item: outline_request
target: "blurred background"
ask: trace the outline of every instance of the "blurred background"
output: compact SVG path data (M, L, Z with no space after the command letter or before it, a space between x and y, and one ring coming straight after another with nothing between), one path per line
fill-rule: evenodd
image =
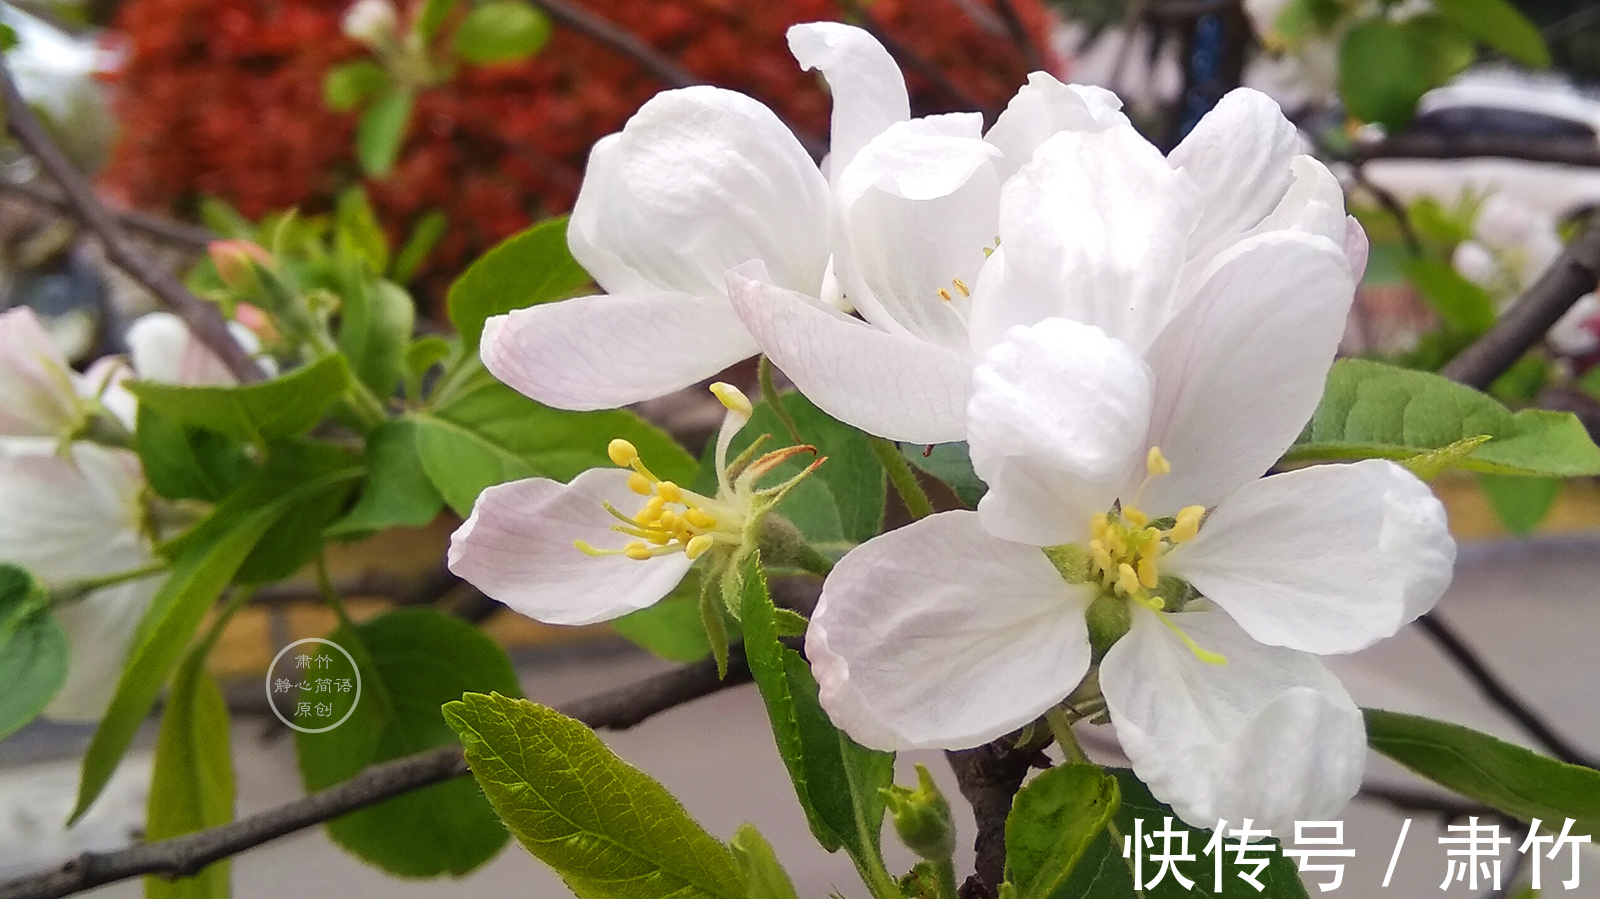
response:
M1114 89L1150 139L1170 149L1226 91L1245 84L1270 93L1347 186L1350 206L1372 237L1371 259L1347 331L1344 351L1429 370L1440 368L1517 301L1600 201L1600 4L1569 0L1291 0L591 0L362 2L359 14L344 0L45 0L0 4L10 65L23 93L145 249L201 291L217 278L205 249L216 238L252 239L287 254L315 255L327 221L360 218L380 231L388 277L412 291L422 329L446 330L442 301L453 278L500 239L571 207L590 147L660 89L704 82L744 91L772 107L815 151L822 151L830 104L821 80L793 64L783 34L794 23L835 18L869 28L903 65L916 114L978 109L991 121L1033 69ZM1600 622L1600 487L1593 482L1449 475L1436 484L1464 546L1455 586L1439 606L1507 680L1575 744L1600 752L1600 679L1592 643ZM605 739L668 786L716 834L752 820L770 837L805 896L858 892L849 861L817 850L787 784L754 692L731 690ZM477 622L512 651L528 696L552 704L596 692L670 665L608 628L551 629L506 612L436 566L454 519L344 548L334 572L358 617L397 605L431 603ZM104 260L99 244L62 212L58 193L24 152L0 142L0 308L32 305L76 361L119 350L126 323L156 304ZM85 849L114 849L140 836L153 731L87 820L63 831L90 728L38 722L0 743L0 879L49 867ZM274 587L233 620L214 659L233 708L240 816L265 809L301 792L291 740L267 708L261 679L278 647L334 628L310 581ZM341 852L317 829L267 845L236 860L235 895L398 896L491 890L503 895L563 895L556 878L515 847L462 881L399 882ZM1358 702L1460 722L1527 743L1426 640L1411 632L1337 664ZM1432 896L1445 872L1441 817L1373 796L1351 806L1345 835L1359 853L1341 889L1357 895ZM1590 295L1490 390L1506 404L1572 410L1600 435L1600 302ZM698 450L721 412L693 390L639 410ZM1416 819L1389 892L1378 887L1404 817ZM1395 766L1373 762L1374 787L1424 789ZM1586 856L1584 887L1563 895L1600 896L1600 863ZM97 892L134 897L141 885L131 880ZM1088 748L1111 761L1116 745L1109 738ZM955 793L942 762L925 760Z

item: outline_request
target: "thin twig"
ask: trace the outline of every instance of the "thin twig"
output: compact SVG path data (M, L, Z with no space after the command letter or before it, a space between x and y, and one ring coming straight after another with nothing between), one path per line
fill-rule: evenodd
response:
M1434 792L1372 785L1363 785L1356 798L1379 801L1401 811L1428 812L1439 815L1443 820L1450 821L1471 816L1505 818L1504 813L1489 806L1439 796Z
M1351 169L1353 178L1357 186L1369 192L1386 211L1396 220L1408 252L1413 256L1420 256L1422 252L1422 244L1405 207L1391 191L1369 180L1361 163L1353 163Z
M7 128L28 151L36 157L47 174L58 184L78 218L102 240L108 258L178 315L201 342L211 349L242 384L263 380L265 372L229 332L224 319L217 307L194 296L172 273L143 255L128 239L119 221L100 203L93 190L39 122L18 89L5 60L0 60L0 99L4 102Z
M117 219L124 228L195 253L204 252L216 236L207 229L161 216L135 210L114 210L107 208L108 213ZM30 183L17 183L0 179L0 192L13 195L39 206L47 207L61 214L77 218L77 211L69 201L55 193Z
M168 878L191 876L215 861L379 802L468 773L460 745L450 745L368 768L359 775L333 787L227 825L112 852L82 854L58 870L0 883L0 899L53 899L140 875L156 875ZM727 679L719 679L712 661L688 665L561 707L561 711L595 729L627 729L656 714L751 679L741 647L731 647Z
M1046 55L1027 28L1012 0L996 0L997 11L1004 22L1008 33L1012 40L1019 48L1030 71L1042 71L1046 68L1045 61Z
M1006 862L1005 825L1014 797L1039 755L1038 749L1019 750L1003 739L971 749L946 752L946 758L956 777L961 793L972 807L977 833L974 841L976 877L989 896L998 896Z

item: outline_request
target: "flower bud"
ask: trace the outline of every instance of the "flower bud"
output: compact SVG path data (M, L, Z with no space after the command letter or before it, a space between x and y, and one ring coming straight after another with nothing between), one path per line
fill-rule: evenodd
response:
M271 255L262 247L250 241L240 239L215 240L208 244L208 253L223 284L233 291L245 291L255 285L253 263L268 267L273 261Z
M918 786L914 789L893 785L881 791L900 840L913 852L923 859L934 862L947 862L953 854L956 842L954 821L950 807L925 766L917 764Z
M398 13L391 0L357 0L345 13L341 21L342 32L351 39L370 47L392 42L398 30Z

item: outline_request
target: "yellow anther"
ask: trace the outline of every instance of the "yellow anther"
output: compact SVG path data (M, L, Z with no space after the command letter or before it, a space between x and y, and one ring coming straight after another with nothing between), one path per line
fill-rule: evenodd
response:
M1114 567L1114 563L1110 553L1101 539L1090 540L1089 549L1095 565L1101 572L1109 573Z
M691 508L685 513L684 517L688 524L700 529L707 530L715 527L717 523L716 518L699 508Z
M990 257L996 248L986 247L982 249L985 257L986 258Z
M1116 584L1117 588L1128 595L1134 595L1140 593L1140 583L1138 575L1133 566L1126 562L1122 562L1118 567L1118 576Z
M1148 516L1140 510L1131 506L1122 510L1122 518L1128 522L1136 528L1141 528L1148 524L1149 520Z
M657 546L664 546L672 542L675 538L673 534L663 530L655 530L648 533L646 538L650 544Z
M709 388L725 408L742 416L749 417L753 412L753 407L747 396L736 387L724 382L714 382Z
M657 526L664 530L672 531L676 530L681 520L679 516L669 509L662 511L657 520Z
M1151 475L1164 475L1170 473L1171 466L1158 447L1152 445L1147 454L1147 472Z
M629 489L635 493L646 496L650 496L653 490L651 481L643 475L637 472L633 472L629 475L628 482Z
M948 289L940 288L937 292L941 299L947 302L953 302L953 297Z
M642 523L649 523L658 520L665 508L666 500L659 496L652 496L638 514L635 519Z
M1175 524L1168 533L1168 538L1175 544L1180 544L1191 540L1196 536L1205 513L1204 507L1196 505L1183 508L1177 515Z
M1108 519L1105 513L1095 513L1091 519L1091 534L1094 539L1102 539L1104 536L1108 527Z
M687 541L685 548L685 555L691 560L696 559L706 551L711 548L714 542L713 538L708 535L698 535Z
M654 490L657 496L663 499L668 503L683 504L682 490L674 483L669 481L662 481L655 485Z
M650 548L643 542L631 542L624 548L623 553L627 558L640 561L651 559L654 555Z
M1158 583L1158 575L1156 566L1151 558L1143 558L1138 563L1137 572L1139 584L1146 589L1154 589Z
M639 452L632 443L624 439L617 438L610 441L607 451L609 457L616 465L626 467L639 459Z
M969 297L972 295L970 290L963 280L957 278L952 280L952 284L961 295L963 297Z

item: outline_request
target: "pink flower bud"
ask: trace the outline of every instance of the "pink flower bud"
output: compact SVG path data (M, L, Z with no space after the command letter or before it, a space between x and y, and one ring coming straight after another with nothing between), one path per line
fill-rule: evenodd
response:
M211 241L208 246L208 252L222 282L232 290L244 290L252 286L254 277L252 262L265 267L273 263L272 257L264 248L250 241L237 239Z

